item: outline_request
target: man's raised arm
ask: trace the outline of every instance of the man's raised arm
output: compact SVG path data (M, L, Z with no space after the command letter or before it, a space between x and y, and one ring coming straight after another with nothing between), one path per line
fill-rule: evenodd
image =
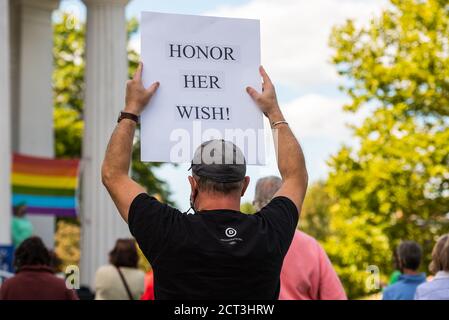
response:
M268 118L272 127L277 157L278 166L283 182L282 186L274 196L283 196L287 197L294 202L300 212L306 192L308 179L304 156L301 147L284 118L278 104L274 86L264 69L260 66L260 73L263 79L263 89L262 93L257 92L254 88L248 87L247 91L262 111Z
M135 130L137 123L130 119L125 118L118 123L110 139L106 152L102 167L102 180L121 215L124 220L128 223L128 214L130 206L135 197L146 190L128 176L131 159L133 142ZM154 83L147 89L143 87L142 80L142 70L143 66L141 62L132 80L128 80L126 91L126 104L124 112L139 116L159 86L159 83Z

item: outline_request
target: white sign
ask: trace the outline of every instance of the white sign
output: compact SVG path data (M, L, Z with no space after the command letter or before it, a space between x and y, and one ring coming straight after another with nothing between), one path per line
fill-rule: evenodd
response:
M141 58L144 64L143 81L146 88L156 81L160 81L160 87L141 116L141 160L160 162L190 162L196 149L202 142L215 138L219 138L231 141L241 148L248 164L264 164L265 160L263 125L263 115L246 92L246 87L251 86L261 91L261 80L258 70L260 63L260 25L258 20L238 19L143 12L141 18Z

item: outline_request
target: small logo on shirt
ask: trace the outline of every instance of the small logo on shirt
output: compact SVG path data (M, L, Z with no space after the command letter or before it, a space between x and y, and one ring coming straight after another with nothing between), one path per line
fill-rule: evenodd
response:
M237 236L237 230L233 228L229 227L230 228L226 228L224 233L227 238L223 238L219 240L230 245L234 245L238 243L236 242L240 242L244 240L235 236Z
M230 238L235 237L237 235L237 231L233 228L227 228L225 231L225 235Z

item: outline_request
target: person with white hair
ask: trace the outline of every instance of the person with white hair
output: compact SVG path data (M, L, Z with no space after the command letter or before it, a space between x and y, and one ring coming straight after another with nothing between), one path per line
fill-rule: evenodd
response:
M281 273L281 289L279 299L284 300L346 300L347 298L343 287L326 253L317 240L302 231L296 230L292 243L285 257ZM258 211L268 204L282 185L282 181L279 177L273 176L258 179L256 186L255 198L253 203L256 211Z

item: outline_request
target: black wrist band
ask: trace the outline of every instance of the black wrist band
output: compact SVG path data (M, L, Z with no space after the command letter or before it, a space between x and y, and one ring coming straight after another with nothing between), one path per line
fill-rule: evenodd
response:
M121 111L117 121L118 124L121 120L125 119L129 119L132 120L136 122L136 124L139 124L139 116L138 116L134 114L122 111Z

